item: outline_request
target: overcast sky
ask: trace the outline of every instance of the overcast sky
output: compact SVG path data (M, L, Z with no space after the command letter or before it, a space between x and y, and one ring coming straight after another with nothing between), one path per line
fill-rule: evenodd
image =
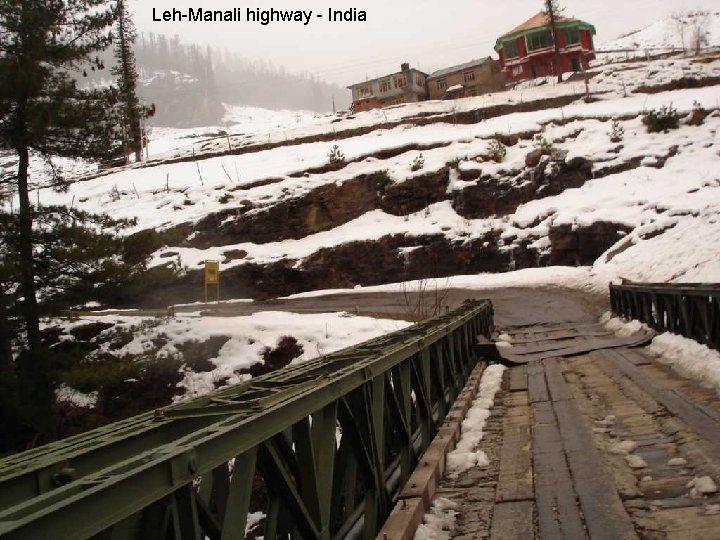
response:
M427 72L451 65L494 54L493 47L496 38L539 11L543 5L543 0L358 0L354 2L325 0L130 0L138 31L180 35L183 40L232 49L253 60L264 59L285 67L289 71L309 71L324 79L345 85L399 69L399 64L405 60ZM596 42L601 43L633 30L638 29L676 11L699 8L718 9L718 0L561 0L566 9L565 14L580 18L595 25L597 30ZM304 10L323 14L323 19L313 18L310 24L279 22L265 26L250 23L216 22L153 22L153 7L158 11L189 8L226 9L241 8L244 16L246 8ZM367 11L367 22L328 22L327 13L329 7L336 9L358 8Z

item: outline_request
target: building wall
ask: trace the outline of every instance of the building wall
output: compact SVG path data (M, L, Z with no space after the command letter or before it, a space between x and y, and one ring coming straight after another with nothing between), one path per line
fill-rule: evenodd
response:
M555 76L554 51L553 46L528 52L526 41L527 36L537 31L537 29L533 29L514 39L519 55L512 58L506 58L505 47L499 51L500 62L510 84L537 77ZM568 46L567 42L565 28L560 28L557 37L559 46L561 50L560 59L560 68L563 73L572 72L587 68L589 60L595 59L592 33L586 29L579 30L580 43Z
M426 75L420 71L403 66L403 71L369 81L351 87L353 99L352 111L357 112L403 103L408 103L421 101L427 98ZM403 86L400 82L407 83Z
M498 62L489 61L472 68L459 70L439 77L429 77L427 82L429 99L437 100L447 98L446 90L457 85L463 85L463 92L453 93L453 97L467 97L497 91L504 90L506 83L506 76ZM473 73L474 80L466 81L466 74Z

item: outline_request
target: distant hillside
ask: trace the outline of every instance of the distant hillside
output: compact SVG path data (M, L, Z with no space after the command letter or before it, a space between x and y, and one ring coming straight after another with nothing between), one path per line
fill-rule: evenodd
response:
M346 109L350 103L349 91L335 84L330 84L306 73L292 73L266 62L252 62L235 53L181 42L178 36L170 38L163 35L139 35L135 50L141 81L139 94L145 100L156 104L157 112L151 122L156 126L189 127L216 125L220 123L225 112L223 104L259 107L269 109L302 110L320 112L331 112L334 102L338 109ZM96 84L109 84L109 69L99 72L90 72L87 81ZM104 52L104 63L108 68L114 64L112 50Z
M720 47L720 11L690 12L678 13L659 20L643 28L608 42L600 44L598 48L602 50L631 49L636 49L639 54L644 56L646 50L652 52L667 49L675 49L693 51L698 43L703 47Z

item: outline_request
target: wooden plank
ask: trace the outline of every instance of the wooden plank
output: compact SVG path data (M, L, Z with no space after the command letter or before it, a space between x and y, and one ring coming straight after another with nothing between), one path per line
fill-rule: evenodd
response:
M533 501L517 501L498 504L494 507L493 512L491 535L491 540L532 540L535 538L533 522Z
M580 344L542 352L538 352L523 354L514 354L514 348L504 348L502 352L502 357L506 360L513 363L520 364L551 358L576 355L602 349L609 349L623 347L629 347L642 345L650 341L656 334L652 331L642 331L628 337L592 338L587 340Z
M527 366L529 402L531 403L549 401L549 396L546 384L544 367L541 363L537 362Z
M547 402L537 402L532 404L533 420L533 426L535 427L541 424L547 424L556 425L555 415L551 404L548 400Z
M594 443L591 430L574 400L564 400L552 404L556 416L564 450L573 477L574 487L581 505L588 533L593 540L629 540L637 538L632 522L625 509L614 485L612 473L605 468L604 463ZM557 380L558 385L567 387L567 382Z
M720 424L706 414L698 407L691 405L692 399L688 396L681 398L673 390L661 387L639 369L628 361L621 355L614 351L602 351L602 355L606 358L621 372L672 414L679 417L683 421L697 434L718 448L720 447ZM714 455L720 462L720 450Z
M596 450L592 437L591 429L585 420L575 402L571 400L553 403L553 407L556 415L565 451L570 452L576 451L583 452L591 452Z
M406 540L412 540L417 529L423 522L426 506L421 498L415 498L413 499L404 499L397 502L393 510L383 526L377 537L381 539Z
M524 391L528 390L528 381L527 366L518 366L517 367L511 368L509 372L510 374L509 391L512 392Z
M562 373L562 368L558 360L555 359L543 360L545 368L546 379L548 388L553 402L573 399L572 393L564 380Z
M593 478L576 480L575 485L583 512L587 529L592 540L637 540L638 538L632 522L620 500L610 474L601 474Z
M533 484L532 455L530 449L530 432L529 419L522 425L517 425L517 417L505 419L503 430L503 440L500 459L500 468L496 492L496 502L529 500L533 499Z
M562 444L561 436L551 401L532 403L533 418L532 423L532 463L535 481L535 498L538 517L540 539L584 539L584 530Z
M582 539L586 537L575 494L563 452L544 451L533 453L533 465L535 473L535 498L538 515L539 531L539 538L543 540L572 539Z

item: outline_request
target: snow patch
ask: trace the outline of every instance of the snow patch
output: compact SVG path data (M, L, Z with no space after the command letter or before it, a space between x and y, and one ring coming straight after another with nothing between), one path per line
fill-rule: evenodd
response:
M659 362L669 365L682 376L695 380L706 386L712 388L720 394L720 352L716 351L685 337L669 333L664 333L655 337L647 350L655 355Z
M506 368L498 363L486 368L482 376L478 394L462 423L462 435L454 450L447 454L447 469L450 477L457 478L459 474L473 467L485 467L489 465L489 461L485 453L476 449L483 437L486 421L490 416L496 394L500 389L504 372Z
M450 540L453 531L455 527L456 517L458 513L456 509L458 505L453 501L449 499L440 497L434 500L431 506L429 513L425 514L423 523L418 528L414 536L414 540Z
M628 455L635 451L638 446L637 442L630 440L619 441L621 442L612 443L608 448L608 453L615 455Z

